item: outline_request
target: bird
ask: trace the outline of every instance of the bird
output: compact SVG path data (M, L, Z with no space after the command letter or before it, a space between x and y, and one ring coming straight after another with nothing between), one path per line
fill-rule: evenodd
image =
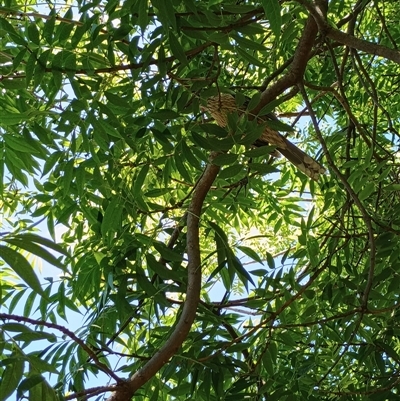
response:
M279 133L271 128L266 126L259 139L253 145L259 147L259 146L272 145L290 162L303 173L316 182L321 175L326 172L325 168L313 158L299 148ZM226 93L221 93L217 96L208 97L206 109L220 127L226 127L228 124L228 115L235 112L244 113L243 109L239 108L234 97ZM266 119L278 119L272 112ZM260 118L260 122L264 121Z

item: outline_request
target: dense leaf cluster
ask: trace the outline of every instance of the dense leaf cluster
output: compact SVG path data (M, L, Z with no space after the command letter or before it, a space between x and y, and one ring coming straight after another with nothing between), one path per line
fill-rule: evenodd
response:
M399 135L400 7L397 1L260 1L142 0L46 3L6 0L0 8L0 203L2 214L0 292L0 401L14 394L34 400L102 399L134 400L397 400L400 387L399 253L400 216ZM257 118L273 110L280 115L278 125L300 147L322 161L329 172L315 184L283 159L272 157L274 147L251 147L265 128ZM206 99L221 92L233 93L240 108L250 98L244 116L231 113L227 130L214 124L205 113ZM40 279L32 255L55 267L53 277ZM67 327L77 315L84 322L77 330ZM38 224L45 223L51 240L37 231ZM66 231L57 244L56 237L61 225Z

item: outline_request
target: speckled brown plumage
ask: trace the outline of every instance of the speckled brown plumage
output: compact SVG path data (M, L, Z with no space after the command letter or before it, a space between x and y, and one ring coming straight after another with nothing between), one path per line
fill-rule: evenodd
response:
M278 151L289 160L292 164L309 177L314 180L318 180L320 174L325 174L325 168L310 156L296 146L276 131L268 127L266 127L263 133L257 141L256 146L265 145L270 144L276 146ZM207 102L207 109L218 125L224 128L228 123L228 114L233 112L240 111L238 108L234 97L224 93L217 96L210 97Z

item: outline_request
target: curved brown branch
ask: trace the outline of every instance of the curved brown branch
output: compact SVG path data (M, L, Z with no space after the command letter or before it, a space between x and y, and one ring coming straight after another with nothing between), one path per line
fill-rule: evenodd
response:
M209 163L198 182L188 209L187 222L187 228L188 282L186 300L179 320L173 332L169 338L157 353L137 372L127 381L117 386L116 390L108 399L108 401L126 401L130 399L138 389L155 375L169 360L178 350L187 336L189 332L196 315L197 307L200 299L201 279L201 264L199 240L199 221L204 200L209 190L219 171L220 167ZM213 153L210 158L211 163L217 154Z
M318 26L318 29L324 36L341 43L349 47L363 51L369 54L376 55L382 57L400 64L400 51L394 50L382 45L373 43L362 39L357 38L347 33L341 31L331 26L323 15L313 2L305 0L295 0L304 6L312 16Z
M318 27L312 15L307 19L307 22L293 57L293 61L290 66L286 74L269 87L263 92L259 104L254 109L250 111L250 116L256 116L262 108L280 95L289 88L301 81L313 48L318 31ZM321 9L324 8L322 3Z

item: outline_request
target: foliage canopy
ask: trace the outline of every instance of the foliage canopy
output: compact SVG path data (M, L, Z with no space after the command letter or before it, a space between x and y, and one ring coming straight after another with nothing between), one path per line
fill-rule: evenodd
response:
M248 1L153 0L46 2L4 0L0 9L0 165L2 225L0 252L1 261L0 401L15 395L33 400L108 399L113 401L140 400L398 400L400 388L399 254L400 214L399 136L400 6L397 1L274 0ZM256 118L273 111L280 116L276 126L329 170L318 182L312 182L283 158L272 158L273 147L251 147L266 127ZM248 107L243 115L229 114L228 128L217 127L205 112L207 97L226 92L235 96L238 107ZM39 277L32 255L53 266L53 276L46 279ZM39 223L47 225L48 237L37 230ZM76 329L73 322L79 314L83 324ZM64 227L62 238L56 241L58 227ZM106 384L99 388L97 376Z

